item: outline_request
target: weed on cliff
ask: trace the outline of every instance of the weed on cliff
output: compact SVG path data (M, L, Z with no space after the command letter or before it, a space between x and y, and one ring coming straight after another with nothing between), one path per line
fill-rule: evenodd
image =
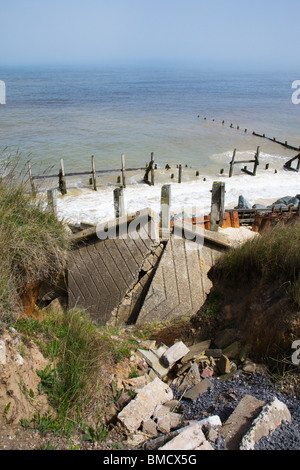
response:
M10 160L0 167L0 316L2 320L9 314L18 310L19 299L22 294L26 284L56 276L65 267L66 251L69 244L68 236L63 223L51 212L35 199L30 190L26 175L18 166L18 162Z
M285 287L290 296L296 304L300 307L300 224L293 224L281 225L279 224L261 235L250 240L238 247L229 251L222 256L217 266L216 273L224 279L230 282L236 283L258 278L268 281L276 282Z

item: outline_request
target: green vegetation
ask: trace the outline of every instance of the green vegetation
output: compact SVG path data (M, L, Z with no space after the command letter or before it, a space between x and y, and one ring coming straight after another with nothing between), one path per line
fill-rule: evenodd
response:
M263 233L261 237L255 237L241 246L227 252L221 259L218 265L218 272L230 282L240 282L258 278L268 281L279 282L281 286L284 286L295 303L300 307L300 225L294 224L287 225L279 225Z
M49 211L43 208L42 204L34 200L28 188L26 179L11 161L0 169L0 220L0 319L6 319L18 310L19 298L23 291L25 284L47 278L55 277L63 268L65 263L65 251L68 245L68 237L63 224Z

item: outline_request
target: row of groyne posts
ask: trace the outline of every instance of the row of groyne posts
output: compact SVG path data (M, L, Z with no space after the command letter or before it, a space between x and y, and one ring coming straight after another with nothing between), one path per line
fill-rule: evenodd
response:
M58 174L53 174L33 175L30 161L28 161L28 170L32 193L36 195L37 191L35 180L41 180L58 177L58 189L64 196L67 192L66 178L69 177L90 175L89 184L97 192L97 174L107 174L115 172L121 172L121 175L117 177L117 183L124 188L126 187L126 173L133 171L145 171L143 181L150 185L154 185L155 177L155 170L157 170L157 165L154 161L154 152L151 152L150 162L143 167L133 168L126 168L125 161L125 155L121 153L121 169L114 169L96 170L95 161L95 157L92 155L91 159L92 167L91 171L77 172L65 172L64 163L63 159L60 160L61 167ZM183 165L177 165L178 171L178 183L182 182ZM164 168L168 170L172 167L167 164ZM174 179L174 173L171 173L171 179ZM199 171L196 171L196 176L199 176Z
M118 176L117 181L124 189L126 186L126 172L144 170L144 182L150 185L154 185L155 176L155 172L157 165L154 161L154 154L152 151L149 165L147 162L145 167L135 168L126 168L125 161L125 155L121 153L121 169L116 169L96 170L95 163L95 157L92 155L91 159L92 167L91 171L65 173L63 158L60 160L61 166L59 174L51 175L46 174L40 175L33 175L30 160L28 163L29 178L33 194L36 194L35 180L39 180L58 177L59 181L59 190L63 195L67 193L66 177L90 175L89 183L97 192L97 174L108 174L114 172L121 172L121 176ZM241 164L250 163L254 164L252 172L246 165L240 170L255 177L259 163L260 146L258 146L253 159L247 160L236 160L236 155L237 149L234 149L232 158L229 164L229 177L233 176L234 165ZM288 161L282 166L287 170L300 172L300 153L299 153ZM287 141L281 142L274 137L272 138L268 137L264 134L260 134L253 131L253 136L264 138L292 150L299 151L300 147L299 148L289 145ZM178 171L178 183L182 182L183 165L177 165ZM172 168L167 164L164 168L168 170ZM176 176L171 172L171 180ZM199 176L199 171L196 171L195 177ZM268 162L265 167L266 171L269 167ZM221 176L224 172L223 168L220 171ZM292 167L294 162L296 162L296 167Z

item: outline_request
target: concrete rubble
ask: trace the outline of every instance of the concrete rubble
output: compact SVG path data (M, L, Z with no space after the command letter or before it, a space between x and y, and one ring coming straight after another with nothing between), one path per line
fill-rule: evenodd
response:
M238 343L230 331L224 330L223 337L217 339L218 348L215 341L208 340L187 346L181 340L169 347L162 343L157 345L153 340L139 344L144 347L137 350L140 376L123 381L124 391L134 392L117 415L117 420L127 436L127 443L135 448L150 450L215 450L214 444L221 438L226 450L252 450L259 439L272 433L282 422L291 421L291 416L285 404L276 399L269 403L261 401L250 395L245 395L225 422L222 423L219 416L213 413L205 419L193 421L187 420L181 412L181 400L195 401L214 386L212 379L229 380L236 374L254 374L256 366L245 353L248 349ZM176 400L173 390L180 391L180 398ZM230 352L230 358L224 354L226 350ZM229 339L232 343L228 344Z

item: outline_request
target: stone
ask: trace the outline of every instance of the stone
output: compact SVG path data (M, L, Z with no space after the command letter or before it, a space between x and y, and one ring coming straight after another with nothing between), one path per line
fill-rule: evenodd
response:
M256 370L256 364L251 361L252 360L247 359L244 363L242 369L245 372L254 373Z
M143 433L148 435L151 437L157 437L158 433L157 430L157 426L153 419L149 418L150 419L143 420L142 425L142 431Z
M150 379L149 376L145 375L142 375L142 376L129 379L123 381L124 388L126 391L132 389L137 393L142 389L149 383L150 383Z
M229 359L226 355L222 355L218 361L217 364L218 369L221 375L222 374L227 374L231 372L231 363Z
M181 426L183 421L183 416L179 413L171 412L169 413L170 421L170 426L171 430L177 429Z
M187 391L183 396L186 399L195 400L198 398L200 394L207 392L210 386L211 388L212 384L209 379L203 379L203 380Z
M173 399L173 393L169 386L158 378L156 378L142 389L130 403L118 414L118 418L128 432L135 432L140 426L143 420L151 418L157 405L162 404L169 400Z
M239 198L238 202L238 206L235 207L235 209L251 209L251 206L245 198L244 196L240 195Z
M286 196L279 199L272 204L272 208L274 206L277 208L284 207L288 207L292 205L296 207L294 208L297 208L299 204L299 199L296 197Z
M138 352L152 369L158 377L162 379L163 378L169 373L170 368L168 367L164 367L160 362L160 360L158 356L152 351L138 349Z
M157 430L160 432L164 434L168 434L171 430L171 421L170 416L171 415L167 414L163 416L162 416L157 419Z
M214 372L212 368L208 366L207 367L206 366L202 372L201 372L200 376L203 378L207 378L212 377Z
M170 412L170 408L168 406L162 405L157 405L155 409L153 415L153 419L156 420L161 417L164 416Z
M189 361L180 367L179 368L176 372L176 376L179 376L185 373L192 365L192 361Z
M169 348L164 353L161 357L161 363L166 367L172 366L172 365L178 361L190 351L188 347L181 341L176 343Z
M265 436L267 436L271 433L284 421L291 422L291 416L290 412L285 404L276 398L274 398L270 403L264 405L260 413L255 420L254 420L250 429L244 436L241 442L240 450L254 450L255 443L260 439Z
M198 366L195 362L191 367L187 374L185 376L182 382L178 388L179 391L183 391L189 387L191 387L197 384L201 381L201 379Z
M202 342L193 345L189 347L189 352L182 358L181 363L184 364L188 362L188 361L192 361L201 356L205 355L205 351L210 348L211 340L207 340Z
M206 440L203 432L201 424L197 423L193 425L186 428L177 435L171 440L157 450L171 451L178 450L193 450L200 446Z
M116 403L116 405L122 408L128 404L132 399L132 397L126 393L124 392L122 392L118 399Z
M226 449L231 450L238 450L242 440L245 435L249 430L254 420L259 414L266 402L261 401L250 395L245 395L240 401L238 405L219 431L219 435L224 438L225 442Z

